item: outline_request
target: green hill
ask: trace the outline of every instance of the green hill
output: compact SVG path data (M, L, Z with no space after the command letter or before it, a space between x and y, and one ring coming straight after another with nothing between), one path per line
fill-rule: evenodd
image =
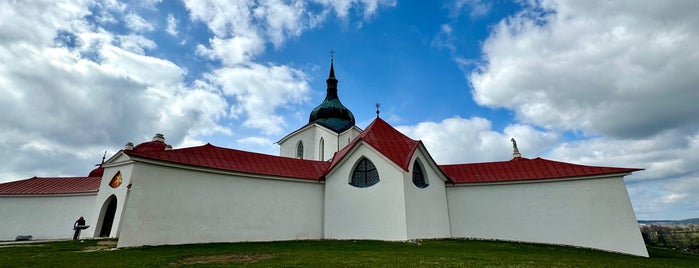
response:
M693 219L675 220L638 220L639 225L640 224L655 225L686 225L695 224L699 225L699 218L691 218Z
M204 244L114 249L115 240L95 240L36 243L0 246L0 267L100 267L191 266L234 266L238 265L260 267L453 267L507 266L524 267L695 267L699 262L699 255L679 253L661 249L649 248L650 258L637 257L585 249L567 247L490 241L445 239L410 242L356 241L340 241L334 240Z

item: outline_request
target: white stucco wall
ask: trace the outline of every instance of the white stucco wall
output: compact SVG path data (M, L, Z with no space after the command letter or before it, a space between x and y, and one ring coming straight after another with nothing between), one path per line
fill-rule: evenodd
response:
M364 144L360 144L358 148L345 157L342 163L327 176L325 184L325 238L332 239L365 239L388 240L407 240L404 188L404 181L402 171L386 159ZM349 184L351 174L355 165L363 155L367 157L376 167L380 175L380 181L375 185L364 188L358 188Z
M93 226L88 230L94 237L99 237L103 222L99 221L104 215L106 203L112 195L116 197L117 204L112 227L109 237L118 237L120 223L128 191L127 187L131 182L131 176L134 166L133 162L126 156L122 154L110 162L104 164L104 171L98 194L92 207L90 217L86 217L87 224ZM122 176L122 183L118 188L113 188L109 186L110 181L119 170Z
M622 177L618 177L577 180L571 180L552 182L447 187L447 194L452 234L455 237L507 240L579 246L642 256L648 256Z
M314 160L319 160L326 161L332 158L334 153L343 148L353 139L361 133L360 129L356 127L351 128L340 134L338 134L326 128L316 124L312 124L304 127L284 138L280 143L280 156L296 158L298 141L303 141L304 149L303 159ZM322 158L321 156L320 141L322 137L324 147L322 151Z
M73 232L73 225L78 218L82 216L87 217L92 210L96 195L96 194L68 195L19 196L0 196L0 241L5 240L15 240L16 236L21 235L32 235L34 239L68 239L72 238ZM81 237L91 237L90 228L81 233Z
M118 247L131 246L194 243L286 240L303 239L322 239L322 219L323 185L319 183L276 180L237 175L213 173L202 171L160 166L139 162L131 175L133 183L121 224Z
M333 152L333 153L337 151L341 150L345 147L358 136L362 133L362 130L355 126L353 126L353 127L340 134L336 145L337 147ZM329 159L333 157L332 152L329 157L325 157L328 158L325 160Z
M407 231L408 239L439 238L447 238L451 236L447 203L446 192L444 182L440 176L433 168L437 168L427 162L430 161L418 150L411 160L410 172L404 174L404 184L406 213ZM414 163L418 157L421 161L423 170L429 186L422 188L418 188L412 181L412 175Z

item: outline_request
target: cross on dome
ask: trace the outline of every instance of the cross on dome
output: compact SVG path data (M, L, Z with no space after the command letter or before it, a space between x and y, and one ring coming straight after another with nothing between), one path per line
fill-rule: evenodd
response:
M331 63L329 76L326 81L327 84L326 97L322 103L315 108L314 108L309 117L309 124L316 123L327 128L332 130L337 133L341 133L355 125L355 120L352 112L341 103L338 96L338 81L335 76L334 71L334 55L335 51L331 49Z

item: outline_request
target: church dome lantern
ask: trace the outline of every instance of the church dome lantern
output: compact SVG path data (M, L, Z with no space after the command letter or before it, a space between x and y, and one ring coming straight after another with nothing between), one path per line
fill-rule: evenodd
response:
M337 89L338 80L335 78L333 62L335 60L331 57L331 64L329 77L326 81L327 87L326 97L322 103L313 109L309 117L309 124L316 123L327 128L332 130L337 133L341 133L355 125L355 120L352 112L341 103L338 96L338 87Z

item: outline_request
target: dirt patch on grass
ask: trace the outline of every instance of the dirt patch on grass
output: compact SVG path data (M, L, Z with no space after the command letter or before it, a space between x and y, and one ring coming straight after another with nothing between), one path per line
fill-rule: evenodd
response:
M7 245L0 245L0 248L15 247L41 247L45 245L39 244L9 244Z
M193 256L185 257L169 264L171 265L181 265L204 264L219 264L234 263L239 264L254 263L272 258L276 255L270 254L222 254L220 255L209 255Z
M115 248L117 244L117 241L111 240L105 240L101 241L98 241L96 246L90 246L86 247L81 250L83 252L92 252L99 251L110 250Z

